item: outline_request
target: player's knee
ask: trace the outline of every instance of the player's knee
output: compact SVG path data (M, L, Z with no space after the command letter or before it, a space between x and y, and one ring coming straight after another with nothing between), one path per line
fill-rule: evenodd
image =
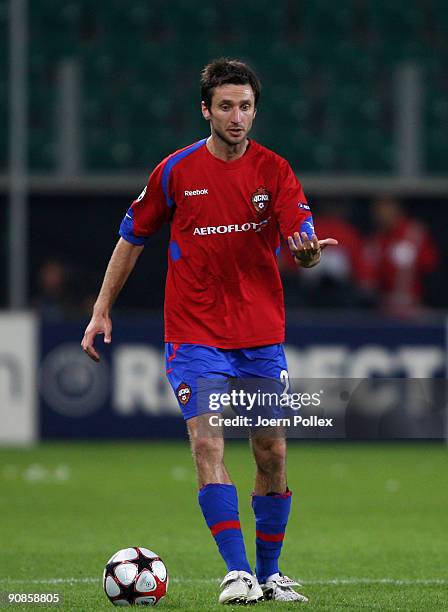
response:
M223 453L222 445L219 440L212 438L199 438L194 441L193 448L193 454L197 464L210 463L214 463L222 461Z
M261 437L253 440L253 445L255 453L258 454L269 455L277 457L285 457L286 453L286 441L282 438L273 438Z
M259 468L268 473L276 472L285 465L286 451L286 446L284 440L278 439L263 439L256 447L255 452L257 464Z

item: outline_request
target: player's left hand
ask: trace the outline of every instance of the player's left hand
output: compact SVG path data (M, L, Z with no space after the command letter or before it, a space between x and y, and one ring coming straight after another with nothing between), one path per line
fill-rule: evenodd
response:
M319 240L315 234L312 235L311 240L305 232L300 233L295 231L294 236L288 236L288 242L290 251L298 263L303 267L309 268L318 264L320 260L322 250L328 246L336 246L339 242L332 238L330 238Z

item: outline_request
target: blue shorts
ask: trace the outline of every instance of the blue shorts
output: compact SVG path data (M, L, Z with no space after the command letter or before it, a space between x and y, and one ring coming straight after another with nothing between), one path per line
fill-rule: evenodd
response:
M166 343L165 347L166 363L166 373L180 406L185 420L209 411L198 389L198 381L206 379L213 381L213 390L222 393L227 391L230 380L235 378L246 379L266 379L275 380L283 388L288 375L286 359L282 343L252 348L232 349L220 349L215 347L203 345Z

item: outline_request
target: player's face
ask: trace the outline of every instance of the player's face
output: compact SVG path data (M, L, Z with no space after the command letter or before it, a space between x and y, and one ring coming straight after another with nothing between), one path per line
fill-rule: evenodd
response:
M250 85L243 85L225 84L214 89L210 109L208 109L202 101L202 112L205 119L210 121L212 133L217 136L228 145L233 146L240 144L244 142L252 126L256 113L254 93Z

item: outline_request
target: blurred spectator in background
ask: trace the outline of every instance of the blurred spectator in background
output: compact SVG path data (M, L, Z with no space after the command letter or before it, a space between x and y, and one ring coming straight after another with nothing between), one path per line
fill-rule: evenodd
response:
M439 262L439 251L424 224L410 217L400 202L389 196L381 196L372 203L371 214L375 229L373 234L366 243L363 256L364 264L363 286L376 296L378 305L385 314L405 316L418 313L425 302L425 281L429 281Z
M316 206L317 216L316 232L318 236L325 235L329 232L338 240L338 248L327 252L321 261L319 266L308 270L306 275L301 273L300 269L296 266L287 249L282 249L279 262L284 284L286 302L291 306L318 308L351 308L364 306L366 301L362 280L365 275L363 253L363 240L358 231L349 220L350 206L344 202L331 200Z
M38 291L33 300L33 306L46 318L59 319L69 315L71 311L68 286L68 270L61 261L54 259L48 259L41 266L38 273Z

